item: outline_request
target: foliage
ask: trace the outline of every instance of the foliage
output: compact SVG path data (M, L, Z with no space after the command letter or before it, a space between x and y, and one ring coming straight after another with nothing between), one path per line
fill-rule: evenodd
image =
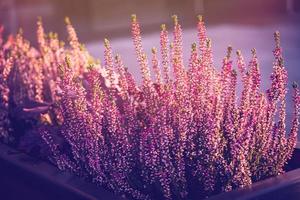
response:
M46 34L40 19L37 24L38 48L34 48L24 38L21 31L15 36L10 36L6 41L0 36L0 124L1 136L4 141L16 140L18 136L17 132L24 132L20 125L41 138L49 150L48 156L61 170L68 170L91 179L95 182L133 199L183 199L204 198L223 191L228 191L249 185L254 182L283 173L283 167L292 154L297 139L300 98L298 86L294 83L294 117L290 133L286 134L285 118L286 114L287 73L284 66L278 31L274 34L276 45L274 51L274 62L270 89L265 92L260 91L261 79L258 59L254 48L250 64L246 66L241 51L237 51L237 70L233 68L232 48L228 47L221 71L217 70L213 63L211 41L207 36L203 18L199 17L197 28L198 34L198 44L193 43L188 66L184 66L183 59L182 32L177 16L173 16L174 26L171 40L165 25L161 26L159 56L157 49L153 48L150 63L142 47L141 31L137 18L133 15L131 24L133 42L142 77L142 84L138 85L122 62L121 57L113 52L108 40L104 39L104 65L93 59L79 41L70 20L66 18L66 25L69 36L69 47L65 47L55 33ZM240 99L237 98L237 81L239 75L243 88ZM155 79L153 80L149 71L153 71Z

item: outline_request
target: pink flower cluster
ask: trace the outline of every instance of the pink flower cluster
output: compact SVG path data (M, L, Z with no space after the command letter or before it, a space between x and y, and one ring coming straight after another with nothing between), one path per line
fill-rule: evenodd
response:
M213 64L211 41L207 36L205 25L201 15L198 19L198 44L193 42L188 66L184 66L183 58L182 31L177 15L172 17L174 21L173 36L169 35L166 25L161 26L159 51L153 47L150 63L143 48L140 27L136 16L132 15L132 33L133 43L142 77L142 84L138 86L122 61L120 55L114 53L109 41L104 39L104 65L91 57L83 45L79 43L76 33L69 19L65 19L69 38L69 47L65 47L55 33L46 34L40 19L37 30L38 48L34 48L23 38L21 30L16 36L10 36L6 42L0 35L0 129L1 137L7 139L14 128L11 124L14 118L11 113L15 107L22 108L22 112L34 114L37 121L34 127L51 152L49 157L61 170L69 170L79 175L84 176L99 184L133 199L183 199L204 198L223 191L228 191L249 185L254 182L283 173L283 167L292 154L296 144L299 121L300 96L298 86L294 83L294 116L290 133L286 133L285 119L286 113L287 73L284 66L278 31L274 34L276 45L274 51L274 62L270 89L265 93L261 91L261 78L258 59L254 48L251 60L246 66L241 51L237 51L236 65L233 60L232 47L228 47L227 54L224 58L222 68L219 72ZM237 99L237 80L240 76L243 87L241 97ZM155 79L151 78L152 71Z

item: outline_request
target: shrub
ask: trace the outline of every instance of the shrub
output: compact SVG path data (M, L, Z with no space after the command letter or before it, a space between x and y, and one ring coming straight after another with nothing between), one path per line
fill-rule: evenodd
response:
M28 133L39 138L40 148L47 148L47 155L61 170L69 170L79 175L86 177L99 184L133 199L184 199L203 198L222 192L246 186L263 179L283 173L283 168L295 148L299 123L299 91L297 84L293 84L294 92L294 117L290 133L286 134L285 118L286 114L287 73L284 66L278 31L274 33L275 42L273 71L271 77L271 87L265 93L260 90L261 78L258 59L254 48L250 63L246 66L241 51L237 51L237 69L233 68L232 48L229 46L220 72L214 66L210 39L206 36L206 30L202 17L199 17L197 28L198 34L198 44L193 42L188 66L184 66L183 59L182 30L177 18L173 15L174 25L172 43L165 25L161 25L160 42L160 57L156 48L152 48L152 58L148 59L143 49L140 28L137 18L133 14L131 27L133 42L142 77L142 83L138 85L122 62L121 57L113 52L108 40L104 39L104 62L103 66L89 55L88 51L79 42L70 20L66 18L66 25L69 36L69 46L66 48L55 33L46 34L40 19L37 24L38 48L34 48L23 38L21 30L16 36L10 36L7 41L0 37L0 60L1 122L0 127L2 139L6 141L24 141ZM242 92L240 97L237 101L237 78L241 76ZM155 79L153 81L149 71L153 71Z

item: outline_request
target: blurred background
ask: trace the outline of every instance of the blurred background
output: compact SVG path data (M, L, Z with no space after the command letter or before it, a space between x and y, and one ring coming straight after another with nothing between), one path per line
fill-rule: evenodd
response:
M229 24L262 26L284 22L291 22L296 15L300 15L300 2L297 0L251 0L246 1L232 0L164 0L153 0L149 1L143 0L0 0L0 22L6 26L6 31L10 33L15 32L21 26L25 31L25 35L33 40L35 35L33 32L36 22L37 16L42 16L47 29L57 32L61 35L65 35L63 20L65 16L69 16L77 29L82 42L88 42L107 35L111 37L121 37L127 35L130 16L133 13L137 14L142 25L145 33L147 33L157 29L161 23L169 23L171 14L178 14L184 27L192 27L196 21L196 15L203 14L208 26L215 25Z
M159 36L160 24L164 23L171 29L171 15L177 14L184 29L184 35L185 63L188 59L191 43L196 41L196 15L202 14L206 23L209 37L212 38L215 64L219 67L224 56L228 45L232 45L235 50L240 49L248 62L250 55L250 50L256 47L263 78L263 89L267 88L270 83L269 77L272 70L273 57L272 52L274 45L273 34L275 30L280 30L286 68L289 74L289 86L294 81L300 82L300 0L294 0L206 0L153 0L149 1L141 0L0 0L0 24L4 24L6 37L9 33L16 33L19 27L23 28L25 37L29 39L36 46L36 21L38 16L42 17L46 31L53 31L58 33L61 39L66 40L67 36L64 24L64 17L69 15L81 42L85 44L92 55L98 58L103 59L103 38L106 37L110 39L115 53L119 53L123 58L125 64L134 75L139 82L140 78L130 34L130 14L136 13L142 28L144 47L150 57L150 49L154 46L159 47ZM288 121L292 115L291 93L288 94Z

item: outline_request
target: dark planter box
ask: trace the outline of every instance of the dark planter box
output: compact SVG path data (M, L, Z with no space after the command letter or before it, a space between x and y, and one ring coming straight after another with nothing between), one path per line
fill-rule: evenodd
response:
M289 171L295 169L300 168L300 143L298 143L296 148L294 150L292 157L288 162L287 167L286 165L285 171Z
M104 189L86 181L70 173L61 171L51 164L44 161L39 161L25 154L15 150L5 145L0 143L0 198L4 200L19 200L23 199L38 200L52 200L56 199L75 200L83 200L87 199L92 200L124 200L124 198L119 197Z
M44 161L39 161L25 154L15 150L5 145L0 143L0 193L1 199L9 200L30 199L41 199L45 200L62 199L68 199L77 200L81 199L114 200L120 200L124 199L104 189L86 181L70 173L61 171L49 163ZM293 156L287 165L286 170L292 170L279 176L255 183L248 187L217 195L208 199L209 200L272 200L296 200L300 199L300 168L300 153L300 149L295 149Z
M281 175L264 180L253 184L248 187L243 188L229 192L224 193L211 197L206 200L300 200L300 145L298 144L293 153L292 157L289 161L285 168L286 173Z
M207 199L208 200L300 200L300 169L296 169L291 171L290 171L276 177L271 178L255 183L248 187L220 194Z

